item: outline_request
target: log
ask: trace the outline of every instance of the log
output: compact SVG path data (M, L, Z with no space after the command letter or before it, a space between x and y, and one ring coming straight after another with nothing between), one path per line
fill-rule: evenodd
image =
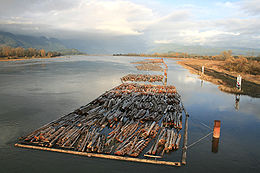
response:
M135 158L126 157L118 156L109 155L101 154L92 153L82 152L68 150L64 150L53 148L42 147L36 146L25 145L19 144L15 144L16 147L20 147L33 149L49 151L64 153L71 154L86 156L91 157L103 158L110 159L126 161L139 162L143 163L147 163L163 165L177 166L181 166L180 162L173 162L165 161L151 160Z
M182 155L182 159L181 163L185 165L186 165L186 161L187 153L186 155L187 151L187 147L188 133L188 118L189 116L186 111L183 105L182 103L182 105L183 109L186 116L185 117L185 124L184 135L183 142Z
M145 157L158 158L162 158L162 156L158 156L152 155L144 154Z

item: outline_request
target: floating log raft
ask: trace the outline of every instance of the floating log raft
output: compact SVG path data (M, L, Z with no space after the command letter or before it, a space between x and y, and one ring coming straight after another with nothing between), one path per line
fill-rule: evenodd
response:
M162 75L157 75L141 74L129 74L121 78L122 81L130 81L134 82L132 81L139 82L163 82L163 80L164 76Z
M159 71L163 72L163 68L158 64L150 63L146 63L148 64L143 64L135 66L137 69L137 70L144 71Z
M136 66L134 66L138 69L136 70L147 71L162 71L163 73L163 69L161 65L164 64L167 69L168 67L167 65L162 58L160 59L146 59L142 61L132 62L132 64L141 64Z
M163 59L146 59L143 61L132 62L132 64L152 64L163 63Z
M88 104L61 118L48 124L26 136L20 139L19 144L26 145L81 152L98 153L122 156L137 157L144 154L155 155L159 155L163 156L164 152L172 151L179 148L181 136L180 131L182 128L182 114L181 99L174 86L149 85L132 83L124 83L108 91ZM148 144L153 147L148 148Z

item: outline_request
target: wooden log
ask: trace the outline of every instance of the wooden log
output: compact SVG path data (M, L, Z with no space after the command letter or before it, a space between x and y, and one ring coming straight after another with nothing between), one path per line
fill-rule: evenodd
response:
M136 136L133 142L132 146L127 153L129 155L133 152L135 148L134 148L138 140L138 136Z
M175 149L178 149L180 144L181 136L180 132L179 134L175 144Z
M156 158L162 158L162 156L158 156L146 154L144 154L145 157Z
M161 130L160 134L159 134L154 147L152 151L152 154L155 155L158 147L159 145L159 143L161 139L165 132L165 128Z
M165 151L168 151L169 149L170 142L171 136L171 131L169 128L167 131L167 135L166 142L164 148Z
M86 145L89 143L86 142L89 136L90 132L84 132L86 133L82 136L82 140L80 144L79 146L78 144L78 151L83 151L81 152L85 151Z
M134 82L132 81L141 82L162 82L163 78L163 75L157 75L141 74L129 74L121 78L122 81L130 81Z
M170 134L171 132L170 136L171 135L170 140L169 147L168 145L168 150L172 150L174 142L173 144L174 134L175 136L175 134L173 129L172 128Z
M182 159L181 163L185 165L186 165L186 161L187 153L186 155L187 151L187 147L188 133L188 118L189 116L184 107L182 103L182 105L183 109L186 116L185 117L185 124L184 133L183 142L182 155Z
M74 140L69 147L71 148L75 148L73 147L79 139L81 135L82 134L78 134L78 135Z
M175 162L163 161L153 160L143 159L127 157L118 156L110 155L100 154L92 153L82 152L67 150L58 149L54 148L50 148L44 147L34 146L19 144L15 144L16 147L20 147L34 149L40 150L51 151L63 153L79 155L91 157L103 158L110 159L126 161L139 162L143 163L147 163L163 165L177 166L181 166L180 162Z
M61 136L65 134L65 132L71 128L71 126L69 126L63 129L62 130L55 138L54 136L54 140L53 138L49 143L48 146L51 147L56 143Z
M154 148L156 144L156 141L147 152L147 155L151 155Z
M149 136L150 134L150 133L156 124L156 122L154 121L147 132L147 134L145 135Z

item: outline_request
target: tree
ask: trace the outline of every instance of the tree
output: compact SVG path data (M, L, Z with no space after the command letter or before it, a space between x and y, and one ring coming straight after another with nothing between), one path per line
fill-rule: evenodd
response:
M53 56L52 52L48 52L47 55L48 57L52 57Z
M41 57L45 57L46 55L46 53L44 49L41 49L40 51L40 55Z
M11 55L11 50L12 48L8 46L4 47L3 47L2 51L3 49L3 54L6 58L7 57Z
M232 50L227 50L229 51L224 51L221 53L222 57L220 57L224 60L227 59L232 58Z
M28 56L31 57L36 56L36 49L34 48L28 48Z
M15 48L15 55L19 57L24 57L25 53L25 52L24 48L20 47L16 47L18 48Z

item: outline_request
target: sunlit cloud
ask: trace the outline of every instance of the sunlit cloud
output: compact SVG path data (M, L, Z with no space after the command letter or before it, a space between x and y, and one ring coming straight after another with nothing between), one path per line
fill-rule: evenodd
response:
M172 40L155 40L154 43L159 44L165 44L172 43Z
M19 18L11 16L6 19L3 16L1 19L1 24L26 24L30 21L31 24L47 24L56 29L68 30L75 31L85 31L94 30L118 34L136 35L141 34L141 30L146 26L147 21L154 17L152 10L141 5L126 1L104 1L91 0L89 1L75 1L75 4L71 7L65 5L64 8L57 8L57 9L49 7L47 3L44 1L34 5L33 6L38 9L44 9L37 11L26 11L20 14L27 23L23 21L19 21ZM51 6L52 3L57 4L57 2L62 4L63 2L58 0L53 2L49 4ZM44 10L49 8L49 11Z

